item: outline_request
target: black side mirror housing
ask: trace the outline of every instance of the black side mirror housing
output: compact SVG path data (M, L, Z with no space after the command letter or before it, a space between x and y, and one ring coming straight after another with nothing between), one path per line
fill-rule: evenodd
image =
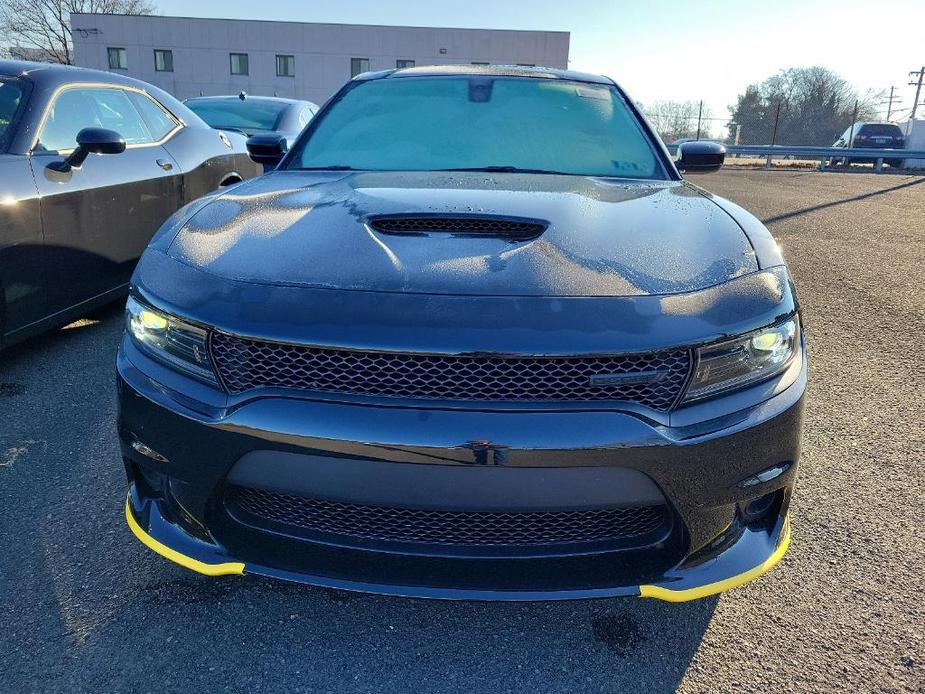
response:
M706 173L718 171L723 165L726 153L725 147L718 143L707 141L692 141L683 143L679 147L679 157L675 164L679 171L686 172Z
M251 159L257 163L264 165L266 170L271 170L276 168L288 150L288 147L286 138L278 135L254 135L249 137L246 143L247 150Z
M94 128L85 128L79 131L76 138L77 146L65 160L58 162L54 162L48 167L65 174L75 168L80 168L89 154L118 154L124 152L126 148L126 142L120 134L112 130L92 127Z

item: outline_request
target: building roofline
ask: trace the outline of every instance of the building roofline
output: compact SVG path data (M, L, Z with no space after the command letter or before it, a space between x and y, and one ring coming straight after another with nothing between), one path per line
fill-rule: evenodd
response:
M440 31L478 31L544 34L558 34L570 37L571 31L534 29L517 29L470 27L458 27L418 25L364 24L337 22L303 22L287 20L257 19L252 19L221 17L205 17L174 15L138 15L114 13L90 13L72 12L69 16L92 17L96 16L109 17L126 17L134 19L172 19L253 23L257 22L296 25L348 27L358 27L378 29L382 28L391 29L418 29Z

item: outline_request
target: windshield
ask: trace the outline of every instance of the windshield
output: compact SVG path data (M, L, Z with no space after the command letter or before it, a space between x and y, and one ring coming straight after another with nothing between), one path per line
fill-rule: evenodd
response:
M22 83L17 80L8 80L4 79L0 81L0 150L4 150L7 137L10 126L13 122L18 111L24 100L24 88Z
M858 134L862 134L866 136L889 136L893 137L897 136L902 137L902 130L897 125L889 124L865 124L860 130Z
M270 132L275 130L282 114L289 104L284 102L237 100L190 100L184 104L213 128L238 129L249 131L263 131Z
M616 89L603 85L549 79L472 76L381 79L355 83L323 115L308 138L298 143L285 168L336 168L401 171L485 169L503 171L553 172L579 175L648 178L665 178L654 150Z

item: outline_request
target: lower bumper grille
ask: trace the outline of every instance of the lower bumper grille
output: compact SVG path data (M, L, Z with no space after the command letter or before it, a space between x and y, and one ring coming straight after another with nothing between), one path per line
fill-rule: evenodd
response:
M669 517L665 506L642 506L571 511L500 512L492 511L452 511L374 506L308 498L243 487L232 487L229 491L229 503L254 519L314 533L351 537L363 540L457 546L533 546L641 540L664 528Z

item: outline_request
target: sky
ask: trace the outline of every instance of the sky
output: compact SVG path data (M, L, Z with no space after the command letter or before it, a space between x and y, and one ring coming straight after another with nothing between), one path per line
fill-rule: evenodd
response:
M786 67L825 65L849 80L859 91L887 91L894 84L903 99L898 109L911 108L914 94L908 73L925 65L925 0L734 0L649 0L645 2L618 0L406 0L397 3L378 0L276 0L260 3L226 0L154 0L160 14L170 15L326 22L570 31L570 68L612 76L643 105L657 99L702 100L716 118L726 120L729 107L748 84L758 82ZM877 26L882 27L884 38L877 38Z

